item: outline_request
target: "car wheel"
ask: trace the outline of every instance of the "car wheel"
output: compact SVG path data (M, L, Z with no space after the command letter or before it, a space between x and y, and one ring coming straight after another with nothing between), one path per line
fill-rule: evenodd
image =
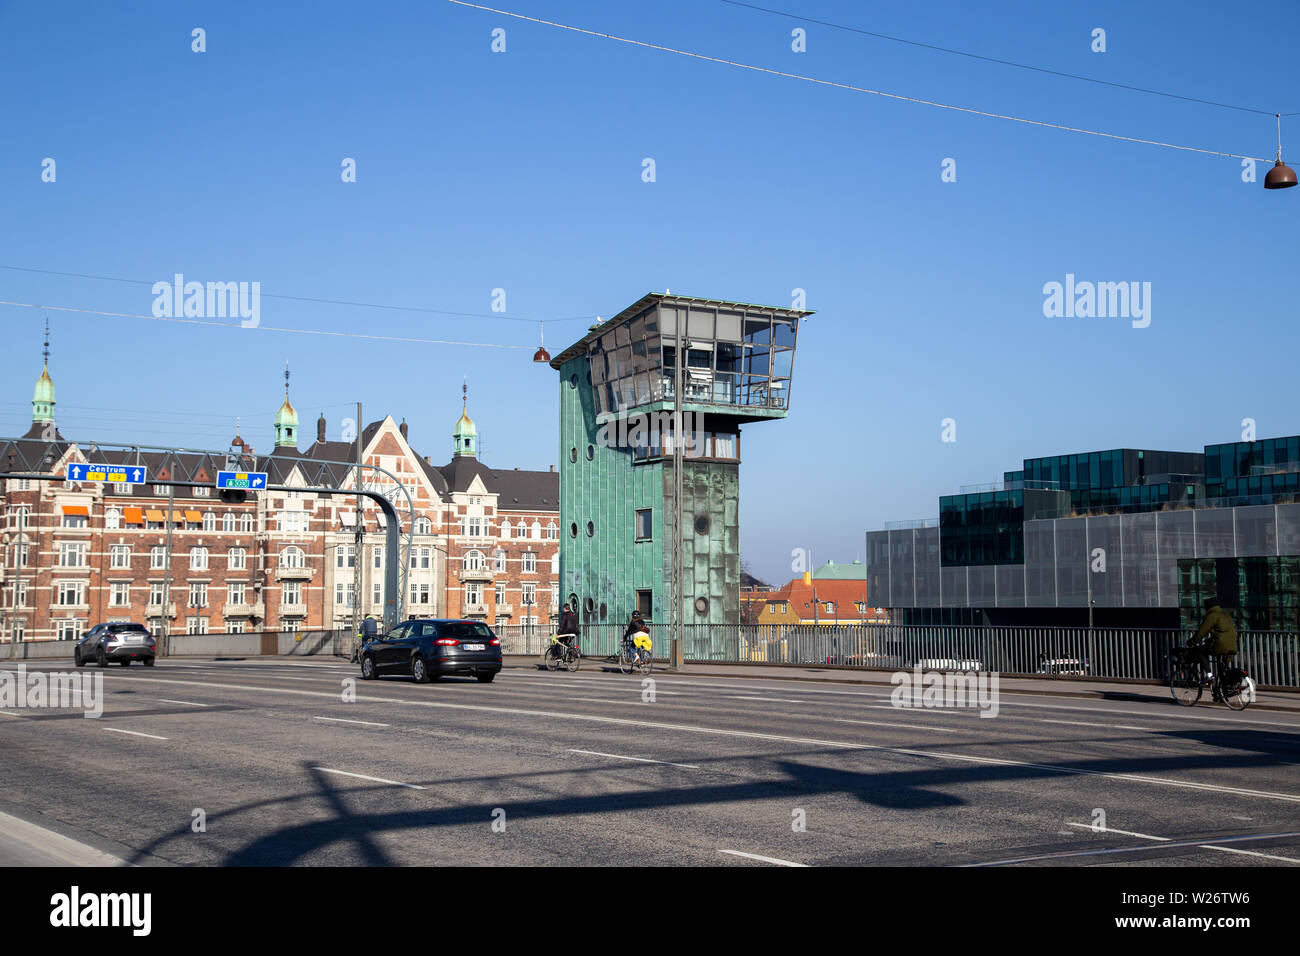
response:
M361 675L363 680L373 680L375 677L375 671L373 657L368 654L362 656L361 665Z
M74 658L75 666L80 667L85 667L85 662L82 657L79 648L74 648Z
M481 674L476 674L477 680L482 683L491 683L495 677L495 673L483 673Z
M429 671L427 665L422 656L417 653L412 660L411 671L414 678L417 683L428 683L430 679Z
M97 664L102 668L108 667L108 661L101 646L97 652Z
M154 666L155 662L155 658L151 657L146 659L142 662L143 666L150 667Z

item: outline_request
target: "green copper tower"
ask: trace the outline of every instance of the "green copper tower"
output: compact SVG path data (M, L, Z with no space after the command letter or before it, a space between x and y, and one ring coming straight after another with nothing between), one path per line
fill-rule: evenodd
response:
M47 320L43 354L43 370L35 385L32 404L33 408L32 420L35 425L54 422L55 388L48 371L49 347L49 326Z
M279 448L296 448L298 444L298 438L299 418L289 399L289 381L290 373L286 362L285 379L285 398L283 404L277 412L274 421L274 447Z
M809 311L710 299L652 293L600 324L549 362L560 375L561 600L576 600L583 623L624 623L636 607L656 626L670 624L675 557L677 479L673 445L677 382L681 382L682 442L681 622L685 625L739 623L739 469L742 425L787 416L798 324ZM687 655L708 658L710 639L689 637Z

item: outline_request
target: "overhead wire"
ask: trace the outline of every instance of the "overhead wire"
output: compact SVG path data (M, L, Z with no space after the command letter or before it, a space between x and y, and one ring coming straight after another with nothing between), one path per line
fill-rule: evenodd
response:
M1195 153L1267 163L1272 160L1244 154L1178 144L1038 120L863 87L755 65L731 59L703 54L664 45L588 29L463 0L446 0L453 4L520 20L663 52L827 87L930 106L941 109L1005 120L1022 124L1065 131Z

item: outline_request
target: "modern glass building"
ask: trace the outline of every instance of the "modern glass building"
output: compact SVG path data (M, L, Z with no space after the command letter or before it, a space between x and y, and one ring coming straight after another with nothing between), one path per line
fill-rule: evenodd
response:
M873 603L893 609L896 620L912 623L1085 624L1091 604L1097 625L1179 627L1199 622L1203 598L1214 595L1234 613L1241 627L1296 630L1300 557L1300 437L1206 446L1203 453L1123 449L1024 460L1022 469L1005 472L1001 486L940 498L938 525L868 532L868 592Z
M560 478L561 520L560 577L563 597L577 604L583 622L625 621L635 607L654 623L670 622L676 506L672 421L680 359L683 465L682 619L684 623L739 623L739 469L742 425L787 416L799 320L811 312L727 301L652 293L597 326L550 361L560 378Z

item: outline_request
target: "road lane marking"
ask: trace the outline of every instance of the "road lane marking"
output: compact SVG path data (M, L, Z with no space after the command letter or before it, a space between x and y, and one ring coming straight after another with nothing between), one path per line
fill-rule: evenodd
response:
M607 757L617 759L665 765L689 769L700 769L697 765L689 765L664 761L591 751L574 749L571 749L566 752Z
M204 708L211 706L208 704L181 700L165 699L158 699L159 702L178 704Z
M1149 835L1116 829L1109 826L1098 828L1091 824L1078 823L1067 821L1067 825L1090 830L1100 833L1114 833L1162 842L1172 842L1172 838Z
M755 701L772 702L806 703L806 701L796 699L774 698L758 696L728 695L728 699L734 699Z
M1053 859L1138 852L1156 849L1165 849L1186 847L1213 848L1205 841L1197 840L1175 841L1140 846L1066 852L971 864L965 866L972 868L1004 865ZM1255 840L1300 837L1300 832L1283 833L1233 837L1212 841L1216 844L1227 842L1238 842Z
M570 712L558 712L499 706L460 704L407 698L386 698L366 695L357 697L358 701L369 703L386 703L444 709L563 720L575 720L631 726L639 730L655 729L795 743L810 746L893 754L986 765L1045 770L1054 773L1091 776L1170 787L1225 793L1300 803L1300 794L1238 788L1183 780L1022 761L943 752L881 746L859 743L682 724L675 724ZM278 687L278 693L336 700L334 693ZM205 683L205 688L250 691L261 691L267 689L255 686ZM148 677L131 677L133 681L190 685L194 682Z
M728 849L720 849L719 852L745 858L777 865L806 868L807 864L795 862Z
M0 715L16 718L21 718L23 715L17 713L13 713L5 710L0 710Z
M1251 851L1228 847L1212 845L1203 845L1202 848L1247 855L1262 857L1267 859L1283 861L1296 864L1300 864L1300 859L1289 857L1265 854L1255 851Z
M425 787L406 783L329 768L321 767L312 767L311 769L323 772L391 785L418 790L422 790L426 789Z
M107 731L143 737L152 739L165 741L169 738L151 734L135 731L109 727L101 728Z
M378 727L389 727L389 724L369 721L327 717L321 716L313 716L313 719L318 720L371 726Z
M571 700L617 704L621 704L632 703L629 701L624 701L612 699L606 699L582 697L570 696L563 696L558 699Z

